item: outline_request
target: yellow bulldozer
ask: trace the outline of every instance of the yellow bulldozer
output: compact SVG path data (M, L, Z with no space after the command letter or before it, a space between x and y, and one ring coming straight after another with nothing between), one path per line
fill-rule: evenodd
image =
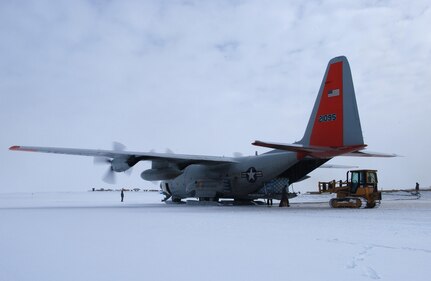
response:
M380 191L378 191L377 182L378 184L377 175L377 170L352 170L347 172L345 182L341 181L319 182L319 193L335 193L337 196L329 201L330 206L334 208L360 208L363 204L363 200L365 203L365 208L374 208L380 201L382 197Z

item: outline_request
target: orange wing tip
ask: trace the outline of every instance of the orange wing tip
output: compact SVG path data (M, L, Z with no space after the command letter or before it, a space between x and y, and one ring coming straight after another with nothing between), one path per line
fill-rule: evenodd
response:
M36 150L29 149L25 148L23 148L20 146L12 146L8 149L14 151L24 151L31 152L35 152Z

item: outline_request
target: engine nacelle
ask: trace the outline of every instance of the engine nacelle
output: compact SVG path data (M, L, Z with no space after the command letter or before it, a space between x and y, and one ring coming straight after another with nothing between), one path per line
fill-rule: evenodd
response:
M113 160L112 158L111 164L112 170L116 172L123 172L127 170L132 167L128 164L127 158L114 158Z
M148 181L152 181L167 180L172 179L177 177L183 173L183 171L178 169L179 168L175 168L170 167L170 168L153 169L149 169L142 172L141 174L141 178Z

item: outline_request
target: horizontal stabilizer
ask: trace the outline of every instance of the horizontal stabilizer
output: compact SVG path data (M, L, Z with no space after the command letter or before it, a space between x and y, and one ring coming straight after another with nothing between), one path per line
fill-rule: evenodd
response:
M359 150L361 151L355 151L341 155L343 156L347 156L362 157L381 157L385 158L392 157L400 157L400 155L377 152L368 151L364 150Z
M326 146L317 146L298 144L300 143L290 144L278 143L270 142L256 141L251 144L258 146L282 150L295 152L303 154L303 156L310 156L316 158L321 158L326 159L360 150L367 146L364 144L349 146L332 147Z

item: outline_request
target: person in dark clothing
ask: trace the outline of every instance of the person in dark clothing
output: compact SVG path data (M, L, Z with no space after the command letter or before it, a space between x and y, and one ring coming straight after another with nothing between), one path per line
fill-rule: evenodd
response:
M273 200L274 199L271 198L267 199L267 204L268 206L272 206L273 204Z
M288 187L285 185L282 190L282 197L280 203L279 202L279 207L288 207L290 206L289 201L287 189Z
M124 198L124 191L125 190L121 189L121 202L123 202Z

